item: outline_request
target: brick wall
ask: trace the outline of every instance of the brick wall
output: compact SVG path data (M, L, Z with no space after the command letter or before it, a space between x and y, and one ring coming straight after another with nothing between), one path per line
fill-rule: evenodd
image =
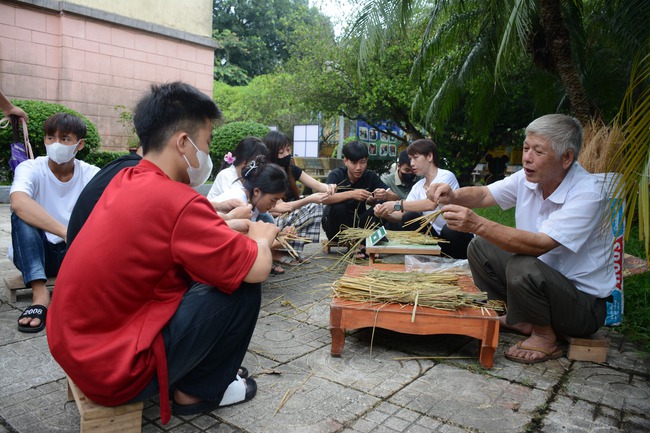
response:
M60 103L73 109L88 117L97 127L102 140L102 149L121 151L126 150L128 133L119 121L120 105L130 109L152 82L158 83L181 80L193 85L212 97L213 82L212 78L214 43L210 40L178 31L167 31L147 23L77 7L67 11L14 2L0 2L0 87L8 98L40 100Z

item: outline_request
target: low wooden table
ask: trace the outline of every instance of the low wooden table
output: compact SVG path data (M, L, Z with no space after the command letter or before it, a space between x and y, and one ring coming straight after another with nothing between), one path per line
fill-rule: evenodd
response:
M376 254L409 254L432 255L440 255L441 251L439 245L403 245L393 244L389 241L388 243L373 245L375 246L366 246L366 252L369 256L369 264L373 266Z
M480 340L479 363L486 368L492 368L494 355L498 345L499 327L498 314L491 308L462 308L455 311L450 311L418 306L415 317L415 321L411 322L413 307L400 304L363 303L333 298L330 308L330 328L332 339L331 356L340 356L344 348L346 330L370 327L376 327L403 333L421 335L450 334L469 336ZM469 276L462 276L458 283L468 292L479 292ZM344 273L349 276L362 275L371 267L350 265ZM404 264L373 264L373 268L392 271L404 270Z

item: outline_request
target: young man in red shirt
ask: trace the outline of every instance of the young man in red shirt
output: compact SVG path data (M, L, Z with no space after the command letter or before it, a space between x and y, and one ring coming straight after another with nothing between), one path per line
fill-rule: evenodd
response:
M248 221L247 236L231 230L216 213L211 203L192 188L204 183L212 169L209 150L214 121L221 117L221 112L210 98L191 86L180 82L151 86L151 91L139 101L134 111L134 123L145 156L138 165L120 171L109 184L77 236L62 265L47 322L47 336L52 355L75 383L92 401L109 406L148 399L159 392L163 424L170 419L169 391L173 390L174 414L183 415L212 411L218 407L249 400L255 395L256 385L252 378L244 379L237 374L256 324L261 298L261 285L271 270L271 246L279 229L275 225Z

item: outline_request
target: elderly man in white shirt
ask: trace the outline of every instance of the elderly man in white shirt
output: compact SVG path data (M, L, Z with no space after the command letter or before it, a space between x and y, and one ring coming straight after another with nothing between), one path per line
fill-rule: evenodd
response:
M607 214L607 198L598 181L576 162L582 142L582 127L575 118L558 114L539 117L528 125L523 148L523 169L507 178L487 186L469 187L453 190L446 184L433 184L428 191L428 198L443 205L443 215L449 227L478 235L468 246L468 257L475 284L491 298L507 301L508 314L500 318L501 326L513 329L529 337L509 348L504 355L510 360L525 363L536 363L561 357L563 352L557 347L557 338L566 336L581 337L595 333L606 319L606 302L615 287L615 277L611 252L613 243L611 230L604 229L603 220ZM469 208L488 207L498 204L503 210L516 206L516 228L507 227L478 216Z

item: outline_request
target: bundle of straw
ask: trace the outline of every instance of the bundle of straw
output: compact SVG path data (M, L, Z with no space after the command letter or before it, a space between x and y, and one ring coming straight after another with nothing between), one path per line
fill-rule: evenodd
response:
M329 268L330 270L341 266L345 263L354 262L354 258L364 240L380 227L378 226L380 225L372 223L363 228L351 228L346 226L342 226L341 230L337 233L336 238L339 245L343 244L347 244L348 250L333 266ZM362 237L359 231L363 231L364 235Z
M578 161L589 173L600 173L609 171L617 149L621 146L624 138L621 128L616 124L606 125L599 121L592 121L584 127L583 138L583 142L580 154L578 156Z
M295 258L299 258L299 254L295 250L289 243L291 241L299 241L307 243L311 242L311 239L298 236L292 233L281 232L276 236L276 240L281 244L282 248L286 250L291 256Z
M415 231L400 231L386 230L386 237L397 244L404 245L436 245L441 242L446 242L445 240L437 238ZM346 228L337 235L340 242L348 242L352 244L364 240L377 230L378 226L374 227L366 228Z
M348 252L339 259L330 269L337 268L346 263L353 263L356 255L362 244L365 240L368 237L378 229L379 225L375 223L362 228L352 227L352 228L343 226L336 236L339 244L346 243L349 247ZM400 231L386 230L386 237L397 244L406 245L436 245L439 243L448 241L442 239L433 237L422 233L411 231Z
M423 232L423 230L426 235L430 232L431 228L431 223L437 219L442 212L441 210L437 210L428 214L425 214L419 217L409 221L403 225L406 226L419 222L421 226L415 232Z
M373 269L361 276L344 276L333 284L334 296L342 299L359 302L388 303L397 303L428 307L452 311L464 307L480 307L487 299L487 294L483 292L476 292L472 293L464 292L458 284L458 275L449 273L410 273L378 270Z

